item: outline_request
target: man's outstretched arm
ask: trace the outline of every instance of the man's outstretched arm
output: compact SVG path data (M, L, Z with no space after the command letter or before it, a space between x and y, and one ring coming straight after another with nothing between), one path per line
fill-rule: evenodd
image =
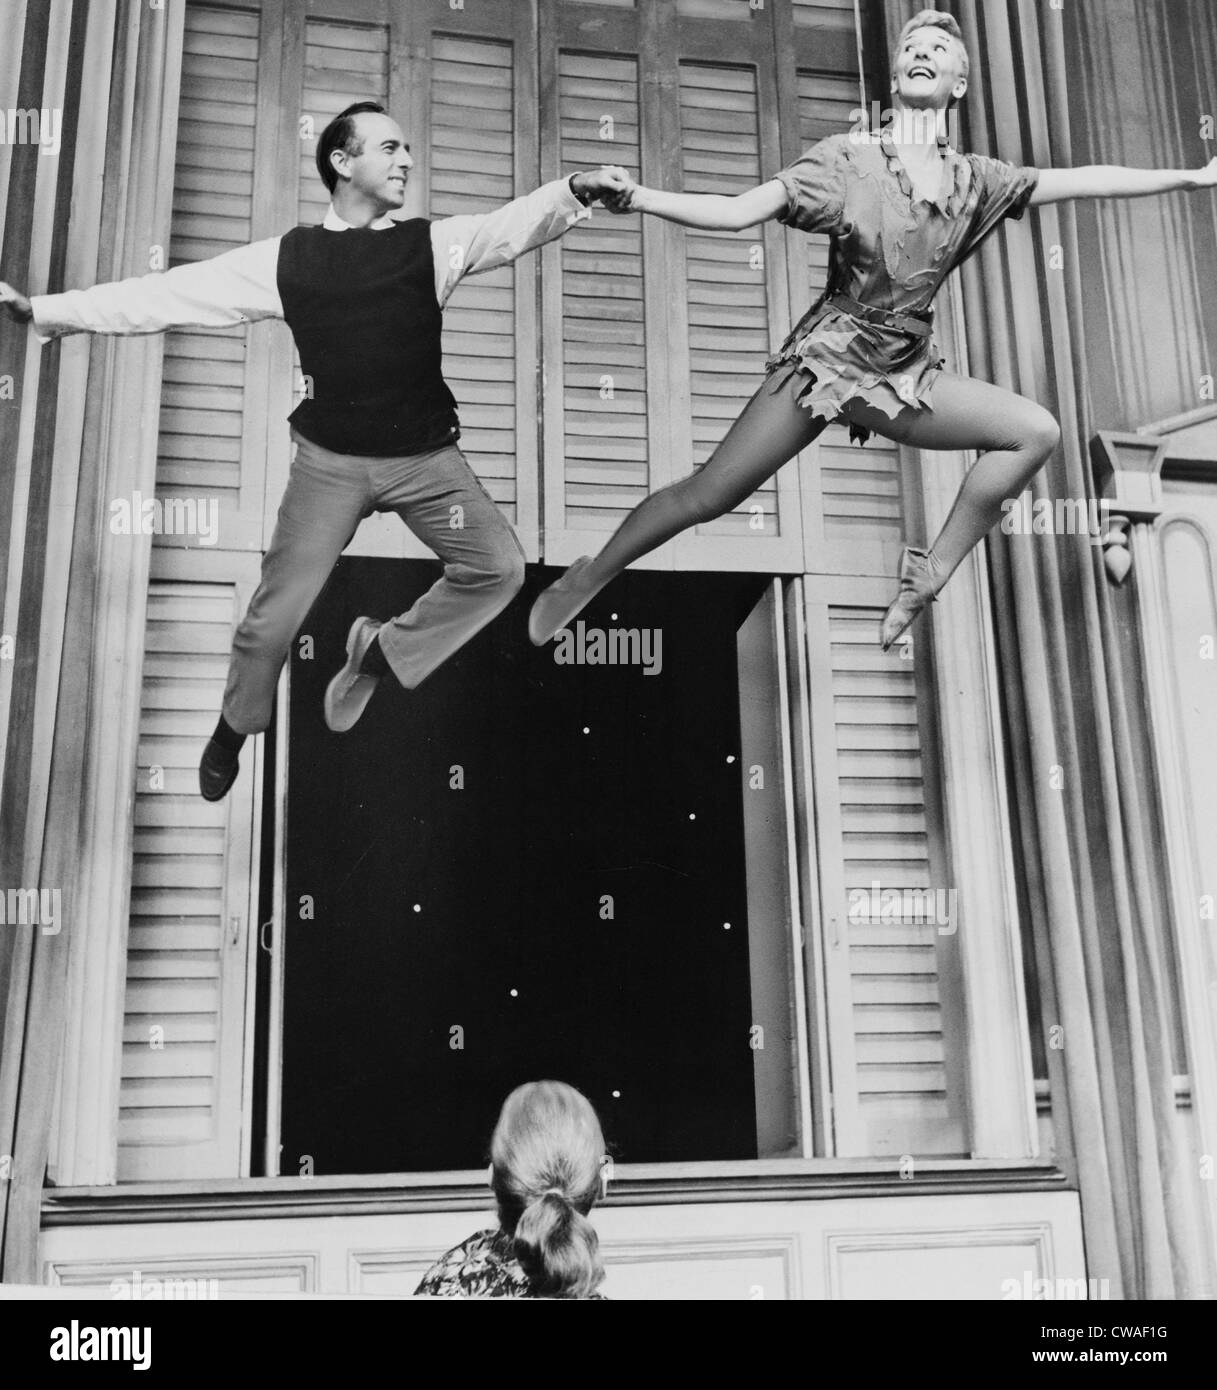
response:
M1087 166L1069 169L1044 169L1040 171L1037 187L1030 200L1032 206L1055 202L1091 198L1142 197L1176 191L1195 191L1214 188L1217 184L1217 157L1204 168L1197 170L1151 170L1111 166Z
M80 332L113 335L148 335L179 327L226 328L267 318L283 318L276 278L279 238L272 238L227 252L214 258L176 267L171 270L61 293L28 297L7 285L0 285L0 302L17 322L31 322L41 342Z
M438 301L443 305L464 275L481 273L503 265L563 234L572 225L591 216L589 204L600 198L614 199L632 186L629 174L619 166L605 166L600 169L555 180L486 214L452 216L430 224Z

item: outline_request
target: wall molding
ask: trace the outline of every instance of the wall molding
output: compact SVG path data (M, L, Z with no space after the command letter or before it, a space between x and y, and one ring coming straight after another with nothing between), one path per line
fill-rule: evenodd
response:
M326 1216L390 1215L452 1211L491 1212L491 1202L483 1172L468 1173L339 1178L286 1178L201 1183L137 1184L100 1188L46 1189L42 1210L43 1228L79 1225L156 1223ZM1065 1173L1053 1164L988 1162L934 1163L923 1161L914 1179L900 1179L894 1163L848 1166L823 1163L775 1164L766 1171L748 1172L746 1167L671 1174L640 1168L632 1173L620 1166L604 1207L755 1202L799 1202L865 1198L1061 1192L1074 1190Z

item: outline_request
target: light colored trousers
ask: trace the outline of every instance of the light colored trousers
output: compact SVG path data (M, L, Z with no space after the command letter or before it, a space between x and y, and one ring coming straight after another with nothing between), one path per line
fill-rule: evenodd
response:
M443 575L407 612L387 621L379 636L388 665L401 684L412 689L504 609L523 585L525 558L517 537L454 443L415 456L383 458L336 454L292 432L297 449L258 587L235 636L223 708L224 717L235 731L247 734L263 731L270 722L278 676L294 637L359 523L374 512L393 510L444 563Z

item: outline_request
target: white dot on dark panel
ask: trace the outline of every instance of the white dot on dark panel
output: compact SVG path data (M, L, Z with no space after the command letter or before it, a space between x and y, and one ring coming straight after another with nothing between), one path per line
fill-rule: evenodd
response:
M514 988L510 990L510 994L512 998L518 997L518 990Z
M620 1090L614 1090L612 1093L612 1097L616 1099L620 1098L621 1094Z
M416 914L421 912L421 905L417 903L413 905L413 910Z
M732 925L728 922L724 922L723 925L724 930L730 930Z
M734 755L728 755L725 761L729 764L733 764L735 761Z
M692 821L696 819L696 813L690 813L688 818Z
M619 618L617 613L613 613L611 616L611 620L615 621Z
M586 735L590 733L590 729L588 726L584 726L582 730L583 734Z

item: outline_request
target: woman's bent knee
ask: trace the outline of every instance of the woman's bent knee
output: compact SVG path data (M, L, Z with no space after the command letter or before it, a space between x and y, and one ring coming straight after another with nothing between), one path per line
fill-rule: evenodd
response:
M1059 423L1048 411L1041 408L1037 410L1027 426L1023 449L1042 463L1054 452L1061 440L1061 429Z

